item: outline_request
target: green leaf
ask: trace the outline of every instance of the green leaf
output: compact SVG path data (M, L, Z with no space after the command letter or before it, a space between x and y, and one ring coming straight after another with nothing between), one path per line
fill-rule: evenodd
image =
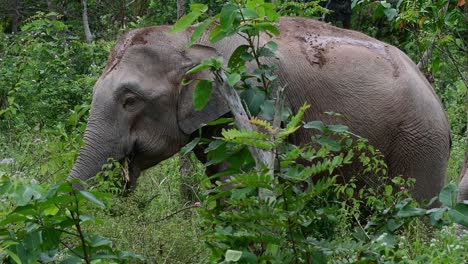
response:
M197 11L193 11L180 18L173 26L170 31L172 33L174 33L182 31L186 29L191 25L193 24L193 22L197 20L202 14L202 12Z
M436 221L438 221L443 218L444 212L448 210L448 208L444 207L442 208L434 208L427 211L428 214L430 214L430 217L434 219Z
M275 25L274 23L270 22L261 22L253 26L255 27L262 31L273 34L273 35L278 36L280 35L280 31L279 30Z
M244 145L253 146L262 149L272 149L273 147L272 143L265 140L268 136L268 135L260 132L254 131L242 130L242 131L235 129L229 129L227 130L223 129L222 134L225 141Z
M384 12L386 16L388 21L392 21L394 18L398 13L398 11L394 8L388 8L384 10Z
M248 130L228 129L223 129L221 133L226 140L237 139L237 138L248 139L248 138L253 139L267 139L269 135L260 132L258 131Z
M401 222L399 222L392 218L393 219L388 220L387 223L387 229L392 232L393 232L402 226L404 224Z
M274 52L270 49L267 47L262 47L258 52L258 56L261 57L274 57L276 56Z
M203 13L207 11L208 10L208 6L207 5L198 3L199 4L191 4L190 6L190 10L194 12L199 12Z
M337 124L339 125L331 125L327 126L327 129L333 132L337 133L341 133L349 131L349 128L348 127L344 125L341 125Z
M451 218L453 221L466 227L468 227L468 205L463 203L458 203L453 209L449 209L448 213Z
M314 251L311 256L311 263L322 264L324 264L328 263L326 255L323 252L319 251Z
M324 131L325 127L325 126L322 121L316 120L318 121L313 121L306 123L303 127L308 129L313 128L311 129L316 129L322 132Z
M43 210L44 215L48 215L52 216L56 215L59 211L59 208L53 204L51 204L51 205Z
M112 245L112 241L106 238L100 237L102 236L94 235L88 239L89 246L92 247L99 247L106 246L111 247Z
M273 100L265 100L263 104L260 106L260 110L259 117L260 117L266 120L273 120L275 112L275 106Z
M444 206L451 207L453 206L453 202L456 201L458 193L458 189L456 185L453 183L447 184L449 185L444 186L439 195L439 200Z
M266 95L264 91L256 87L243 91L240 95L241 99L244 101L247 106L249 111L253 116L257 116L259 113L261 109L261 105L263 104L266 99Z
M206 69L212 67L210 66L212 65L208 64L202 62L202 63L192 68L185 73L188 74L192 74L198 72L199 72Z
M242 256L242 252L240 251L234 250L230 250L230 249L226 251L225 256L225 261L235 261L233 262L239 261Z
M276 5L272 3L265 3L264 6L265 12L265 16L271 21L276 22L279 20L280 16L276 11Z
M258 259L256 255L248 251L242 251L242 255L241 260L240 258L241 263L248 263L253 264L258 263Z
M199 40L203 33L214 21L211 19L207 19L197 27L192 34L189 43L187 44L187 48L190 48L195 42Z
M230 35L230 32L219 25L212 30L211 31L209 35L209 39L211 43L215 43L226 37ZM236 31L231 31L234 32ZM233 32L232 34L234 34Z
M8 255L10 257L18 264L22 264L22 261L20 259L15 253L8 249L4 249L5 251Z
M427 210L419 208L416 208L409 204L407 204L398 211L397 216L397 217L404 218L406 217L421 216L425 214L426 214Z
M323 136L317 139L317 143L318 143L322 146L328 146L331 150L336 151L340 151L341 149L341 144L336 140L329 137Z
M210 68L219 69L223 66L224 62L224 59L221 57L211 57L205 59L198 65L187 71L186 74L192 74Z
M104 203L96 198L92 193L85 191L79 190L80 194L88 200L94 203L99 206L104 208L105 207Z
M208 123L208 124L206 125L211 126L222 124L231 123L235 120L232 118L220 118L218 119Z
M254 12L258 13L258 16L262 18L265 16L265 11L264 7L265 3L264 0L248 0L246 3L246 7L250 9L256 11Z
M80 257L75 255L71 255L71 256L61 261L60 264L79 264L83 263L83 261Z
M25 222L29 219L26 216L18 214L11 214L6 217L6 218L1 221L0 222L0 226L6 226L7 224L14 223L20 223Z
M224 141L220 140L214 140L210 142L208 146L205 150L204 153L207 153L213 151L217 149L221 146L224 146L224 148L221 150L224 151L225 149L225 145L226 143Z
M181 148L180 152L182 155L186 155L196 147L200 141L200 139L202 138L199 137L195 138L190 142L188 144Z
M105 261L105 262L103 260L117 259L118 257L118 256L112 253L98 252L99 253L94 253L90 254L91 263L95 263L93 260L98 260L98 262L96 262L96 264L99 263L117 263L115 262L109 262Z
M191 79L182 79L181 84L183 86L185 86L189 84L194 80Z
M252 20L258 18L259 18L259 14L257 14L257 12L251 9L247 8L243 8L242 7L241 12L245 20Z
M287 129L291 129L299 126L302 122L305 112L306 110L310 108L310 105L306 103L305 103L291 119L287 126Z
M227 82L229 86L234 87L235 84L241 80L241 78L240 74L236 73L233 73L228 75Z
M38 195L31 186L25 185L19 185L17 187L12 195L12 197L17 204L19 206L23 206L29 203L33 196Z
M220 13L220 26L225 29L231 27L233 27L233 23L239 10L237 6L236 5L232 3L227 3L229 4L224 5Z
M200 80L195 88L193 96L193 101L196 112L201 110L205 107L208 102L212 92L212 82L208 80Z
M236 48L232 54L228 62L228 68L235 70L244 65L245 65L245 60L243 59L243 55L248 52L249 46L247 45L241 45Z
M210 58L211 63L212 67L218 70L223 66L224 62L224 61L223 57L217 57L215 58Z
M89 215L85 215L81 214L79 218L82 224L83 223L90 221L91 222L96 220L93 216Z
M278 48L278 44L276 42L272 41L268 41L265 45L267 47L271 50L271 51L276 52Z

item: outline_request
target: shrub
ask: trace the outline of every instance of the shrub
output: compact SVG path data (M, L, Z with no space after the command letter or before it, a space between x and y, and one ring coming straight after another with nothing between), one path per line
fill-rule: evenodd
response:
M84 44L75 37L69 34L67 26L59 20L51 20L43 13L39 13L35 16L31 17L23 27L21 32L15 35L4 35L0 58L0 122L0 129L17 129L23 127L51 127L58 123L57 121L68 115L70 110L86 101L90 101L91 89L105 63L110 44L106 42L96 42L92 44Z

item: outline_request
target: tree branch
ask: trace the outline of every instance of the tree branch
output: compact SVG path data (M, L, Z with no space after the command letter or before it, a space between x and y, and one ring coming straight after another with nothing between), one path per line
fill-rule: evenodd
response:
M222 78L220 81L217 77L215 81L217 85L219 92L223 96L229 107L234 116L236 124L240 130L257 131L256 127L250 123L248 115L243 106L240 98L238 94L234 88L230 87L227 83L225 74L222 72L217 76ZM273 167L273 163L274 157L272 158L273 154L271 151L267 151L257 148L253 147L249 147L250 152L251 152L256 164L257 169L261 169L265 165L270 171Z
M437 41L440 37L440 34L437 34L434 38L430 46L426 49L421 57L420 61L417 64L417 68L418 66L419 70L423 71L429 61L432 56L433 50L436 45L436 39ZM450 1L449 2L448 0L443 8L443 14L447 13L448 8Z
M84 31L87 43L91 43L94 39L89 26L89 20L87 10L87 5L86 0L81 0L83 8L82 17Z

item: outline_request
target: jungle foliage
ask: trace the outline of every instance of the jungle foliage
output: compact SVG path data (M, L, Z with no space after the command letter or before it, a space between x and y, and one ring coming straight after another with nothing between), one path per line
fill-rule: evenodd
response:
M294 115L281 107L280 119L290 124L281 130L275 126L275 69L261 63L261 56L274 56L277 44L271 41L262 47L244 47L227 62L228 70L219 59L208 59L193 71L210 68L223 83L241 90L241 95L254 115L253 123L267 132L246 132L233 128L223 132L223 138L215 140L197 138L182 151L186 153L197 144L205 144L212 164L228 158L233 166L227 172L208 179L203 173L203 164L196 163L191 179L179 178L177 157L148 171L134 192L123 194L120 182L121 165L110 160L89 192L75 190L65 180L80 147L94 83L105 65L107 55L118 37L128 30L144 26L176 23L173 30L180 30L200 20L200 32L209 24L215 24L220 29L210 35L212 42L241 31L253 43L260 32L280 34L274 24L279 15L296 15L324 19L332 13L348 14L339 10L327 11L321 1L234 1L202 0L184 1L189 14L177 20L177 1L153 0L56 1L0 0L0 258L7 263L124 263L128 262L167 263L325 263L332 260L338 263L461 263L467 259L468 239L456 237L453 221L467 225L467 205L456 201L456 185L465 150L468 70L468 7L463 0L352 0L351 27L399 47L416 62L441 99L450 120L453 144L447 185L436 198L443 205L438 209L426 209L416 203L406 191L414 183L401 178L385 179L386 168L377 151L363 139L353 139L345 126L318 122L302 123L302 111ZM338 185L335 171L351 162L356 156L367 172L382 176L383 181L374 188L358 189L354 181ZM274 150L280 167L272 173L258 168L248 148ZM321 135L302 148L284 144L286 137L302 126L320 131ZM199 81L195 94L195 106L202 109L212 89L210 81ZM87 17L95 41L87 44L83 30L83 2L87 4ZM250 60L258 62L257 72L247 73L244 64ZM314 160L313 165L304 167L295 161L300 158ZM330 174L329 178L314 182L309 179L320 173ZM346 18L334 16L333 23L344 27ZM178 188L188 185L191 195L188 199ZM217 179L227 174L235 176L227 183ZM261 87L252 87L251 77L260 79ZM218 14L219 22L211 17Z

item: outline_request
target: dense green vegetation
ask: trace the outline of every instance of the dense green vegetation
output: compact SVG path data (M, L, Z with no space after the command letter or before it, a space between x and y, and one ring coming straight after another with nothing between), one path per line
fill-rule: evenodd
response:
M0 7L0 158L0 202L0 257L14 263L16 254L26 263L40 258L42 262L65 260L67 248L73 247L73 235L60 237L66 242L58 246L59 240L47 241L40 250L23 253L41 240L38 234L51 227L47 219L66 221L84 210L99 220L80 221L86 234L98 234L108 239L90 235L86 243L77 244L75 249L97 254L108 253L108 259L123 262L132 257L135 262L140 258L124 251L141 254L147 263L203 263L223 260L227 249L255 247L247 238L255 237L262 229L228 213L219 218L220 210L244 208L244 212L252 212L251 217L265 217L260 210L264 207L252 198L240 179L238 191L228 194L215 190L220 196L231 195L232 202L221 208L214 206L207 178L203 173L203 166L197 162L191 179L179 177L179 158L175 157L147 171L133 192L122 195L121 186L111 181L98 181L93 192L75 192L76 203L83 207L68 214L57 209L65 209L51 200L72 190L65 183L54 187L60 191L48 192L54 184L66 178L79 150L89 108L93 86L105 65L108 53L119 36L130 29L144 26L173 23L178 20L176 1L137 0L103 1L35 1L3 0ZM417 62L443 102L451 124L453 145L447 182L457 183L466 145L466 98L468 79L468 8L464 1L425 0L409 1L387 1L353 0L352 5L351 27L399 47ZM315 226L304 231L318 239L313 248L302 247L314 261L320 262L324 256L313 251L320 247L333 256L336 261L355 261L356 252L378 262L428 263L461 263L467 259L467 238L457 239L454 226L443 226L451 221L447 215L429 218L434 227L423 220L402 217L401 228L395 228L395 233L388 237L379 231L364 233L351 230L350 219L359 218L359 210L363 205L352 198L353 185L334 186L333 182L323 181L324 192L304 199L304 203L314 201L306 199L330 197L330 192L335 191L349 197L351 204L331 205L338 197L313 203L314 207L329 210L315 215L320 218L311 220ZM415 204L409 203L405 191L395 197L384 188L363 194L363 199L374 205L369 208L374 221L387 223L389 215L399 215L398 210L411 216L420 214ZM274 221L270 216L270 221L257 222L277 230L270 235L269 246L264 250L256 248L256 252L265 260L275 256L279 263L294 262L287 246L275 243L276 239L290 235L277 231L300 219ZM322 18L325 10L313 1L275 1L280 14ZM210 7L205 14L200 13L201 19L217 14L224 5L224 1L201 1L189 1L185 4L205 3ZM83 2L87 3L87 16L94 41L87 40L83 28ZM108 178L119 178L120 164L108 164L101 174ZM455 192L450 184L440 200L451 208ZM77 221L60 226L72 233L78 230ZM323 158L333 160L335 154L329 150L322 150ZM99 209L100 203L92 193L108 202L106 209ZM317 242L322 238L338 238L327 244ZM226 223L232 223L231 228L240 228L244 233L233 233ZM180 190L181 186L189 187L190 197ZM395 211L387 215L378 214L391 207ZM113 194L105 199L96 190ZM231 251L228 258L237 259L237 251ZM337 127L326 130L339 133L343 128ZM278 188L297 184L285 181ZM282 162L287 162L294 154L290 152ZM12 237L24 243L12 245ZM333 22L340 26L344 24L339 18ZM41 233L43 237L55 237L50 233ZM241 203L240 197L251 197ZM295 195L307 195L296 190ZM276 217L285 211L275 211ZM12 210L19 216L14 220ZM238 135L230 135L233 142ZM397 182L403 186L412 183Z

